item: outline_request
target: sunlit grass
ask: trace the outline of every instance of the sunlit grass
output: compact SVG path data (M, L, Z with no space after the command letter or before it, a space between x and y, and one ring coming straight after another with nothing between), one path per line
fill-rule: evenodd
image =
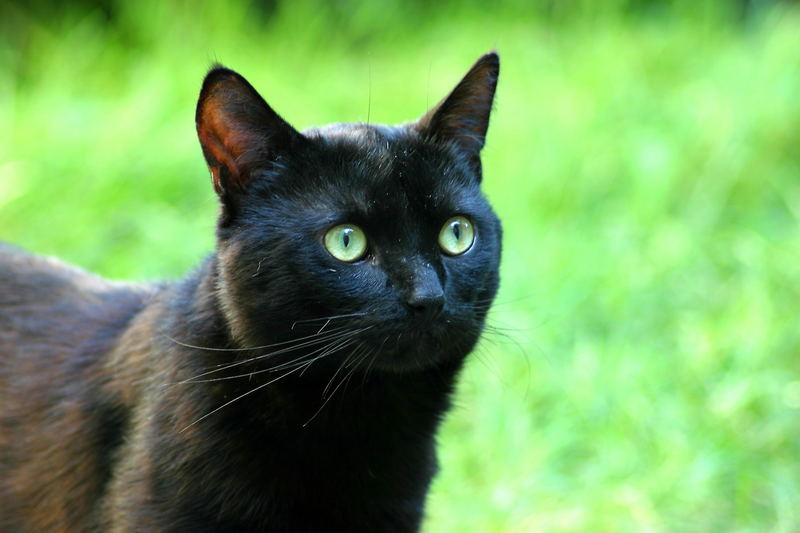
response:
M288 120L299 127L334 121L399 122L415 118L446 93L478 55L496 46L502 57L501 81L485 154L485 188L505 223L503 287L491 322L504 334L490 333L468 368L441 438L442 469L431 496L427 531L568 532L793 532L800 529L800 333L797 323L800 281L800 13L783 7L742 22L717 3L674 2L675 9L628 16L590 6L546 15L517 6L486 12L480 5L416 12L402 4L342 4L350 9L321 11L307 3L286 3L273 14L256 14L236 6L121 2L112 23L99 12L70 11L59 21L33 20L17 7L0 34L0 238L39 252L54 254L114 279L179 277L212 247L216 205L194 132L193 111L200 80L213 60L241 71Z

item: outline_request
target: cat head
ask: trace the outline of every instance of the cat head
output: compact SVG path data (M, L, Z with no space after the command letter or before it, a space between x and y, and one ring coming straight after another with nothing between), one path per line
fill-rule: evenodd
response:
M255 346L315 335L319 343L308 346L337 365L348 355L357 364L402 371L461 359L474 347L497 289L501 242L501 225L481 192L482 168L479 154L484 144L499 70L499 57L493 52L481 57L452 92L417 121L395 126L364 124L334 124L298 132L277 114L242 76L221 66L211 70L203 83L196 114L198 135L221 206L218 228L218 294L233 337L243 346Z

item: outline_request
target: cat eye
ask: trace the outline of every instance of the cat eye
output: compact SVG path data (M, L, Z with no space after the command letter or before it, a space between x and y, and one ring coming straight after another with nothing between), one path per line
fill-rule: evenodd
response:
M444 252L450 255L460 255L467 251L472 245L474 241L474 228L472 222L467 218L463 216L457 216L450 219L445 223L440 232L438 241L440 246Z
M341 224L328 230L324 238L324 242L327 249L335 258L345 262L353 262L363 257L367 247L367 240L365 234L359 227L352 224Z

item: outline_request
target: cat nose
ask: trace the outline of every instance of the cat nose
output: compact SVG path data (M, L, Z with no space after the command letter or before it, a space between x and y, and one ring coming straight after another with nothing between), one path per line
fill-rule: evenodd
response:
M419 279L406 299L407 306L417 315L425 315L432 316L436 314L443 308L445 301L444 291L438 278L435 274L431 276L425 276L421 279Z
M410 308L417 314L425 314L432 315L439 312L443 307L445 300L443 291L440 286L438 292L428 291L416 291L408 298L407 303Z

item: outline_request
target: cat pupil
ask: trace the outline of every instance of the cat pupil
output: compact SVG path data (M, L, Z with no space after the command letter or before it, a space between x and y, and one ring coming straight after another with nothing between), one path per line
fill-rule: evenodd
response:
M346 249L349 246L350 238L350 232L353 230L345 230L345 232L343 232L343 244Z
M456 240L460 240L461 232L460 227L460 223L456 222L452 227L452 230L456 239Z

